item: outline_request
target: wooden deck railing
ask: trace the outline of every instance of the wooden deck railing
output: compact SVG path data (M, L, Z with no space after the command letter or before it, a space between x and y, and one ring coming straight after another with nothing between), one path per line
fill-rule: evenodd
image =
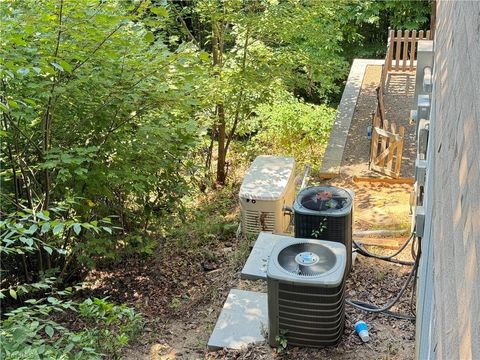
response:
M407 30L403 31L401 30L397 30L395 35L395 30L390 30L389 33L387 48L387 53L385 63L387 67L386 71L413 71L415 68L416 51L419 40L431 40L431 34L430 30L425 31L421 30L417 34L416 30L411 31Z
M417 37L417 30L410 31L408 30L403 31L401 30L390 30L387 43L387 50L381 76L380 85L380 94L379 98L383 99L383 96L389 72L410 71L415 70L416 66L417 49L419 40L432 40L430 29L426 31L420 30Z

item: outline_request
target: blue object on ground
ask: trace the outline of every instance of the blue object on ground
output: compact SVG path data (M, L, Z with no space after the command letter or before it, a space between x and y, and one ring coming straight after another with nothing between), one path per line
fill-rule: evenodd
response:
M364 343L365 342L369 341L369 336L367 324L363 321L359 320L361 321L357 321L354 326L357 333Z

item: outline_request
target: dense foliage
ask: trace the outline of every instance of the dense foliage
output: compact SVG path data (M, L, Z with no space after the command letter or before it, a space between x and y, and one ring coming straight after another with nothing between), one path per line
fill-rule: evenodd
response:
M9 0L1 2L0 70L1 150L1 292L3 317L2 326L2 354L9 358L54 358L114 356L142 323L134 311L99 299L76 301L63 299L63 288L81 279L81 275L98 261L115 260L128 253L151 253L161 238L169 235L172 219L188 219L185 208L194 194L226 183L236 167L259 153L293 155L301 163L319 164L334 119L335 109L352 57L384 56L387 27L427 28L430 5L428 1L287 1L265 0L243 1L77 0ZM84 317L85 330L69 328L67 319L51 315L58 312ZM124 328L124 318L129 318L133 328ZM218 231L232 232L219 225Z

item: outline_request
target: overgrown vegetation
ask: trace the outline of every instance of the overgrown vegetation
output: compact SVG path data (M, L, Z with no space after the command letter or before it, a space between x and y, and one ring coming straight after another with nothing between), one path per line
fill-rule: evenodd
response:
M391 1L240 1L199 0L190 2L151 0L74 1L56 0L9 0L1 2L0 97L1 123L1 238L2 356L9 358L78 358L116 356L142 323L133 310L97 299L64 300L61 294L98 263L140 253L149 255L169 237L168 246L205 246L214 241L230 238L236 230L234 217L226 219L235 200L235 173L259 153L285 154L318 167L333 122L336 106L352 57L383 56L387 27L428 28L429 2ZM200 208L197 202L223 190L225 199ZM69 316L82 318L84 329L69 328ZM133 327L125 328L125 318Z

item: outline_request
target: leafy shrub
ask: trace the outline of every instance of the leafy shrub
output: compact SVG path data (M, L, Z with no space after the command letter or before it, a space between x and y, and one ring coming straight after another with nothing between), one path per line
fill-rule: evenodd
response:
M142 325L142 318L132 309L125 306L117 306L104 299L87 299L80 303L60 300L54 296L39 300L30 299L26 301L26 305L18 308L6 314L6 320L2 321L1 332L1 358L6 360L21 359L97 359L107 355L118 359L121 349L130 342L140 330ZM82 329L74 330L60 323L56 318L68 318L69 315L75 317L75 322L81 324Z
M64 275L69 265L77 259L91 259L93 242L98 238L102 238L102 234L112 234L112 228L111 219L107 217L102 219L87 221L83 221L75 213L72 208L75 202L53 205L49 210L37 211L26 209L7 214L0 221L0 253L2 257L2 268L3 276L2 289L0 293L0 298L4 297L5 286L9 284L22 283L21 293L26 293L30 282L39 278L47 271L55 269L60 270L60 275ZM17 291L10 286L9 292L13 294Z
M258 134L254 137L253 142L259 142L262 151L273 154L280 154L293 156L300 163L312 162L312 170L318 169L333 123L336 110L325 105L319 105L307 104L301 100L286 94L280 94L272 104L263 105L258 108L259 115L257 120L259 128Z

